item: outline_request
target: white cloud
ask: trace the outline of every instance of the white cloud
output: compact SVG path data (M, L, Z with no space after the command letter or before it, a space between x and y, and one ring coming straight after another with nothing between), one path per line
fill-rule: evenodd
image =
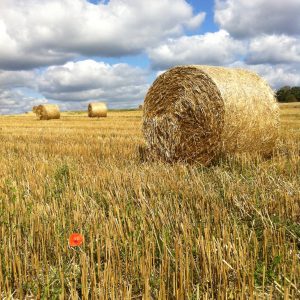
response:
M36 72L32 71L8 71L0 70L0 88L7 88L9 89L19 87L34 87L35 83L36 76L37 76Z
M203 22L205 20L206 14L205 12L202 12L198 14L193 17L186 22L185 25L190 29L194 29L200 26Z
M28 71L0 71L0 113L8 113L23 112L31 109L33 105L43 103L47 99L52 102L57 100L63 109L85 109L88 101L95 100L99 100L106 101L110 107L135 107L142 102L149 87L148 78L149 73L141 68L131 66L123 63L112 65L92 60L83 60L85 61L69 62L60 66L52 66L40 72Z
M0 0L0 112L30 110L33 105L46 100L42 97L58 101L62 109L83 109L90 100L100 100L107 101L110 107L133 107L141 103L149 86L147 71L123 63L111 65L89 59L82 60L86 57L117 57L127 55L133 55L146 51L153 67L156 71L183 64L201 64L239 66L252 69L265 78L274 89L286 85L300 85L300 20L298 16L300 9L300 0L255 0L215 0L215 19L220 26L220 31L190 36L183 35L185 28L194 29L201 25L205 18L204 11L194 15L192 7L186 0L119 0L101 1L96 5L83 0ZM20 71L42 66L52 66L47 68L33 71ZM82 61L71 62L78 59Z
M75 53L66 52L54 48L41 45L42 40L35 40L39 38L33 33L27 32L27 28L20 28L20 30L15 32L16 24L19 24L18 16L12 18L8 21L4 22L3 14L6 11L0 7L0 45L1 43L0 52L0 68L8 70L13 70L30 69L39 66L44 66L56 63L63 63L64 61L74 57ZM4 17L8 18L9 14ZM19 33L23 31L23 34Z
M1 0L0 7L0 69L27 69L35 67L62 63L78 55L109 56L118 56L138 53L151 45L155 45L167 37L177 36L183 32L184 27L194 28L200 25L204 18L204 14L193 15L192 7L184 0L112 0L107 3L92 4L85 0L45 0L41 1L33 0Z
M238 61L230 65L232 67L236 67L249 69L257 73L264 78L273 89L277 89L281 87L286 85L293 86L300 86L300 64L296 64L292 65L282 64L274 65L266 64L248 65L242 61Z
M300 20L299 16L300 8L300 0L233 0L215 0L215 20L220 26L222 28L228 31L232 36L241 38L259 35L263 33L270 34L278 34L297 35L300 31Z
M164 69L175 65L192 64L201 64L224 65L234 62L238 56L245 53L245 47L243 43L232 38L230 36L226 31L222 30L214 33L206 33L203 35L185 36L175 39L169 39L158 47L149 50L149 56L155 69Z
M246 59L247 63L252 64L259 64L268 63L272 64L293 63L300 63L300 40L299 38L283 35L264 35L251 39L249 47L249 52Z
M5 90L7 89L0 89L0 114L9 114L22 113L26 111L31 111L33 106L36 105L47 102L47 100L42 98L41 99L27 96L21 91L17 89Z
M38 74L33 71L6 71L0 70L0 114L14 113L18 113L31 110L32 106L38 104L43 103L47 100L36 97L28 96L28 91L35 92L31 89L37 88L35 84Z
M263 65L257 65L253 67L261 76L265 78L270 85L275 89L277 89L281 87L286 85L293 86L300 86L300 65L298 65L298 68L285 65L271 66L273 65L267 65L261 64Z
M113 105L123 106L127 101L133 104L130 106L135 106L142 101L148 88L147 77L147 73L141 69L136 67L132 67L126 64L119 64L111 65L101 62L97 62L93 60L85 60L77 62L69 62L62 66L57 66L49 67L42 76L38 80L39 91L47 98L57 100L63 102L78 102L94 100L103 100Z

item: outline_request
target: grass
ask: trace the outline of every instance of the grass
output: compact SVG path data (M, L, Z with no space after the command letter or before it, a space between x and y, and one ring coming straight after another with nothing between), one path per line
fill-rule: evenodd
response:
M285 107L281 111L282 126L280 139L271 159L265 160L259 157L228 157L208 169L200 166L168 165L160 163L141 162L137 149L144 143L141 131L141 111L113 111L104 119L90 119L81 114L63 113L61 120L39 121L30 115L0 116L0 296L9 299L295 299L300 297L300 107ZM80 248L69 248L68 237L73 232L83 233L85 240Z

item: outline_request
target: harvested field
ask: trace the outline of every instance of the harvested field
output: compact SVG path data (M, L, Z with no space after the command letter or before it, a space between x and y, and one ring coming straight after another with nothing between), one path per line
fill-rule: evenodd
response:
M41 122L32 115L0 116L0 292L1 298L30 299L163 299L297 299L300 295L300 107L285 107L281 111L281 130L278 144L271 159L264 159L250 155L226 157L209 168L200 165L168 164L141 161L138 149L143 146L141 111L112 111L106 119L89 119L85 112L81 114L61 113L61 119ZM68 246L69 235L74 232L81 233L85 239L81 247L73 248Z

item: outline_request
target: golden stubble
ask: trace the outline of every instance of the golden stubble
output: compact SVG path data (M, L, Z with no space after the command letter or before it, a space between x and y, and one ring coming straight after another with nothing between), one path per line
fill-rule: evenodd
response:
M122 112L110 112L108 117L103 119L89 119L86 114L63 114L59 120L40 121L29 115L0 117L0 296L14 299L244 299L296 299L299 295L300 267L299 261L300 137L300 108L283 108L281 112L282 128L278 144L271 158L266 160L258 156L245 155L228 157L208 168L199 165L165 164L159 162L141 161L138 149L145 144L141 131L142 111ZM73 232L84 234L85 242L81 248L68 248L68 237Z

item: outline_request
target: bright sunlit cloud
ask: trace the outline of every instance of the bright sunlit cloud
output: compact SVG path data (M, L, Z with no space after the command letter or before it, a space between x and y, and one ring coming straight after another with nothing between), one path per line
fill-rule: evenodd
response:
M30 109L32 105L44 102L54 102L59 104L62 109L84 109L89 101L94 100L106 101L110 107L135 107L142 102L148 88L157 75L166 69L176 65L193 64L232 66L240 66L254 70L264 77L274 89L287 84L296 85L300 83L300 22L298 16L300 5L299 0L285 0L284 5L278 0L212 0L206 1L168 0L107 0L103 1L89 0L26 0L0 0L0 101L1 113L20 112Z

